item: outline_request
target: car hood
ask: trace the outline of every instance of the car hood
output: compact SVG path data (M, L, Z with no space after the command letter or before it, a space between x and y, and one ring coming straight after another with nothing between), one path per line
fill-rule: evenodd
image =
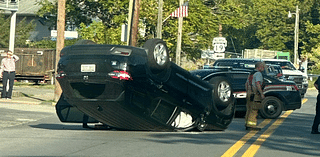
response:
M307 77L307 74L302 72L298 70L284 70L283 68L282 73L283 71L283 75L302 75L306 77Z

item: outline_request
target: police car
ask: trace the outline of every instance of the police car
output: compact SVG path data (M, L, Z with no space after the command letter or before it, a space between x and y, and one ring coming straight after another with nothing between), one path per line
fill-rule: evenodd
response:
M215 62L212 67L205 67L205 69L201 69L190 72L204 80L210 81L214 81L217 86L217 97L220 98L220 101L215 101L222 103L227 102L233 97L235 98L236 110L239 113L245 113L246 109L246 99L245 83L249 74L255 67L255 63L262 60L258 59L249 59L234 58L230 59L220 59ZM301 108L301 96L298 88L295 82L291 81L287 81L283 79L279 79L280 75L274 69L279 67L273 67L269 65L269 68L266 64L265 70L266 69L263 73L264 79L264 87L263 91L266 98L262 102L263 108L259 110L261 117L266 118L275 118L279 117L282 112L288 110L293 110Z

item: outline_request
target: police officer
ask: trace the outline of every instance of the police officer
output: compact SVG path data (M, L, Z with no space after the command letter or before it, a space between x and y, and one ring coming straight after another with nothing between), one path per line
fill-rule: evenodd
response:
M318 91L316 106L316 113L313 124L311 134L320 134L319 129L318 131L318 127L320 123L320 91L319 87L320 83L320 75L316 81L315 81L314 85L315 87Z

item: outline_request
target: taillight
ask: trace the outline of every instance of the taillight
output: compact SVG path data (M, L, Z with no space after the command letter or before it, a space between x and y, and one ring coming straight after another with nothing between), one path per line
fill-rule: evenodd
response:
M56 74L56 78L60 78L58 79L63 78L67 75L63 72L65 71L59 71L57 75Z
M295 90L299 91L298 87L295 85L292 86L296 89Z
M129 73L125 71L120 71L116 70L107 74L112 78L118 79L121 80L132 80L132 79Z

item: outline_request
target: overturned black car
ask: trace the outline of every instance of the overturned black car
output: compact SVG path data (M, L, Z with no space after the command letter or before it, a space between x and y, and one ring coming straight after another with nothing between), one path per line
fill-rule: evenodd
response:
M79 114L72 114L79 110L85 114L93 118L92 121L98 121L115 128L129 130L172 131L185 131L193 129L204 130L222 130L226 129L233 119L235 108L234 103L232 100L227 103L221 103L214 101L219 99L215 97L216 93L215 82L207 82L193 75L170 61L167 47L165 42L160 39L151 39L146 42L142 48L128 46L112 45L87 44L77 44L64 48L61 52L56 77L59 82L62 89L63 93L56 106L58 116L62 122L82 122L82 116Z

